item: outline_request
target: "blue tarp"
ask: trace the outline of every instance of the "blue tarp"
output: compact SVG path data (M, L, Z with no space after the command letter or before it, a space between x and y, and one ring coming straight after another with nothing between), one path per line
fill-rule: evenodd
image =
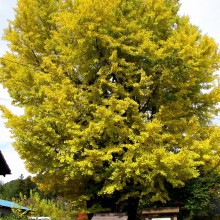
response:
M0 199L0 206L2 207L13 208L20 209L26 211L30 211L32 210L26 207L22 206L21 206L13 202L5 200Z

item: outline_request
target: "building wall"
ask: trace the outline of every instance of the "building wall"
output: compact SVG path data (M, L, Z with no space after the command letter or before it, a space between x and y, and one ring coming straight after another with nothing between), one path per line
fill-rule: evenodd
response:
M0 207L0 217L2 217L6 215L13 213L12 212L10 208L2 207Z

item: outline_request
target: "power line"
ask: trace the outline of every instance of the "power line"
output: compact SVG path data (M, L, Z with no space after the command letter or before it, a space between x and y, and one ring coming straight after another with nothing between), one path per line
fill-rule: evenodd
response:
M11 102L12 100L5 98L0 98L0 100L4 101Z
M11 60L1 57L0 58L0 59L5 61L10 62L21 66L30 67L28 68L32 67L36 69L34 70L39 70L43 71L44 70L40 67L33 64L26 64ZM46 71L43 72L48 73Z
M14 61L1 57L0 58L1 59L5 61L6 61L17 64L18 65L29 67L30 67L30 64L25 64Z

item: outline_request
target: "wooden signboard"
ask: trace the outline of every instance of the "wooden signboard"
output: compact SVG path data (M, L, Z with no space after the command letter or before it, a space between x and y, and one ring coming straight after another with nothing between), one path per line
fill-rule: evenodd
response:
M144 220L177 220L177 215L179 212L179 207L164 207L162 208L147 209L143 211L142 210L142 215L144 218Z
M92 218L92 220L127 220L128 218L128 217L126 214L122 213L106 213L104 214L95 214Z

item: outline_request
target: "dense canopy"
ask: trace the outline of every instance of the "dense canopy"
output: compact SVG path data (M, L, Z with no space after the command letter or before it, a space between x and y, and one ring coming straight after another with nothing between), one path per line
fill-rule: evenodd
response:
M4 37L9 43L11 51L5 54L1 60L0 81L9 92L15 105L24 108L24 115L16 116L3 107L4 115L9 120L7 124L15 138L14 146L24 160L29 171L38 175L38 182L43 189L61 193L72 198L79 205L86 205L90 208L98 201L103 201L101 205L105 208L109 206L108 199L114 202L115 206L110 205L112 210L122 210L120 203L124 206L132 199L137 200L141 198L164 202L170 198L165 185L169 184L173 187L183 187L185 182L212 168L218 173L220 135L218 127L212 124L212 117L218 113L219 89L216 85L216 71L219 67L220 58L217 46L213 39L201 34L198 28L190 23L188 18L177 14L180 6L179 0L18 0L15 19L11 21Z

